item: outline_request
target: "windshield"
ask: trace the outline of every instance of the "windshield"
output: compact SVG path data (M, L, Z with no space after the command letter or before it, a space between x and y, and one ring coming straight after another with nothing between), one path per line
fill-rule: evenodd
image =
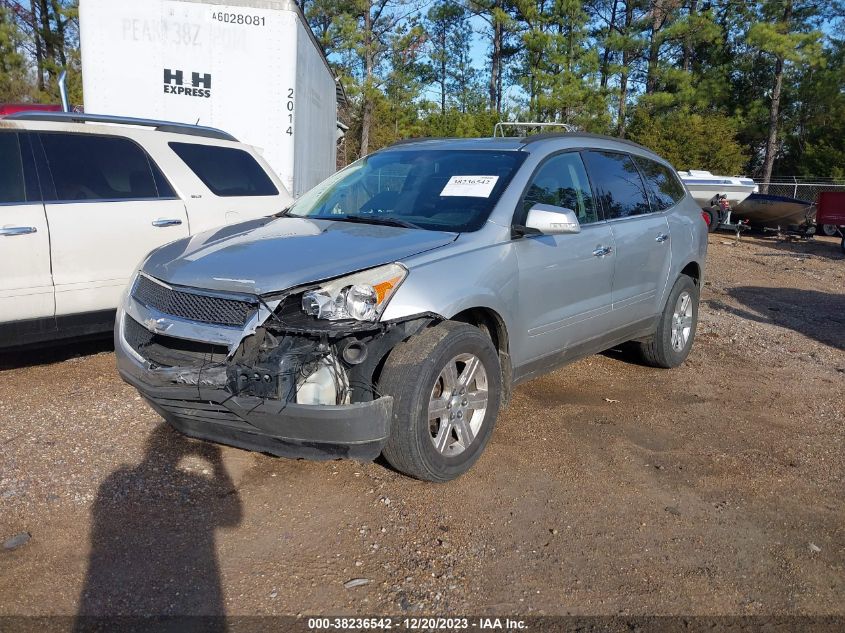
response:
M463 150L403 150L380 152L360 160L334 175L302 196L288 212L291 216L392 224L439 231L464 232L478 230L486 221L495 204L525 157L525 153L512 151Z

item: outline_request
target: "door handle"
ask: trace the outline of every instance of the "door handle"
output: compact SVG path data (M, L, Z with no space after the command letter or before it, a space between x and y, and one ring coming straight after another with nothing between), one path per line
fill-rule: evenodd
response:
M178 219L157 219L152 222L153 227L164 227L177 226L182 224L182 220Z
M603 257L612 253L614 249L610 246L600 246L593 251L593 255L597 257Z
M7 227L5 228L0 228L0 236L15 236L31 234L38 232L36 227Z
M669 235L664 233L661 233L656 236L655 240L660 243L661 243L665 242L669 240Z

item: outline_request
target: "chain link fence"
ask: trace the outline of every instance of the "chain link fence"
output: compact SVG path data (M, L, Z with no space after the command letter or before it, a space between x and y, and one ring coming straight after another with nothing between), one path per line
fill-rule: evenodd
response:
M839 181L804 181L796 179L786 180L785 179L768 182L755 181L759 188L760 193L788 197L813 203L817 201L818 193L826 191L841 192L845 192L845 182Z

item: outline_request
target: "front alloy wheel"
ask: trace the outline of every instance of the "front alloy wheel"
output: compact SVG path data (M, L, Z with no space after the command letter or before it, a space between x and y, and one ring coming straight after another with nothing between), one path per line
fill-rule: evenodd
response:
M429 425L432 442L440 454L448 456L458 455L469 448L478 434L487 411L488 393L487 373L478 357L472 354L467 353L458 355L447 363L434 383L429 404Z
M397 470L419 479L442 482L456 478L468 470L480 456L491 436L500 405L502 377L497 352L488 336L472 325L447 321L423 331L394 348L388 356L379 380L379 392L394 397L391 435L383 451L384 458Z

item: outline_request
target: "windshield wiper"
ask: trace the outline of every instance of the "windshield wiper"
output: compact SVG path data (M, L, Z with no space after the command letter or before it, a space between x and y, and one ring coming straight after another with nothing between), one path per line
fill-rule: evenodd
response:
M278 218L285 217L291 217L289 213L292 207L292 205L291 205L276 213L271 217L275 217Z
M423 229L419 225L396 218L380 217L376 216L340 215L334 216L314 216L314 219L321 219L341 221L356 223L372 224L398 227L416 229Z

